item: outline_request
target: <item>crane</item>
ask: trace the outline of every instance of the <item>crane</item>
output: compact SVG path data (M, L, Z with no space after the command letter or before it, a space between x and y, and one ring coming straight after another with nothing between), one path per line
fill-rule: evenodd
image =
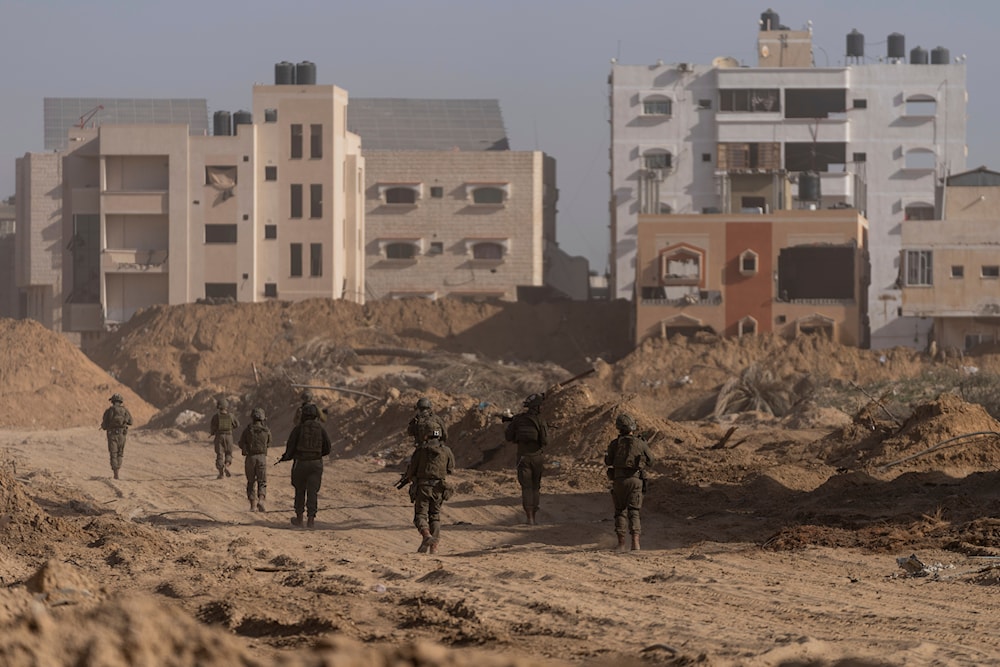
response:
M79 118L79 121L76 125L76 127L81 128L85 128L87 123L100 111L104 109L104 105L97 105Z

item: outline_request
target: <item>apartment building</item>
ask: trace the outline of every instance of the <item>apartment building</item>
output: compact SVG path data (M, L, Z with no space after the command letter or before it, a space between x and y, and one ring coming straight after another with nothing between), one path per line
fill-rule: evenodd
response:
M931 322L903 314L901 291L897 282L900 245L899 227L903 220L932 217L937 179L966 168L966 76L964 62L955 62L943 46L928 51L918 46L907 52L904 34L889 34L883 55L865 54L865 36L856 30L846 36L843 65L831 65L825 54L814 51L812 28L793 30L780 23L777 13L767 10L757 26L757 63L748 67L724 53L708 64L685 63L633 65L613 63L608 81L611 112L610 290L614 298L635 298L640 214L768 213L776 210L854 208L868 220L871 275L867 298L870 307L859 344L876 348L914 344L914 328L923 339Z
M539 151L511 151L497 100L455 99L355 98L348 111L348 128L360 135L367 166L365 190L366 250L366 287L368 299L409 297L440 298L446 296L511 300L561 297L585 300L589 296L586 259L567 256L556 243L556 209L557 197L555 160Z
M930 220L907 220L902 223L900 283L902 287L904 315L930 322L933 328L926 335L914 330L914 345L925 346L933 341L940 350L968 351L983 343L1000 343L1000 253L997 248L1000 224L1000 173L981 167L974 170L950 176L939 190L937 201L939 214Z
M249 302L272 298L295 300L324 297L364 302L364 216L362 196L364 167L359 138L346 130L347 92L333 85L316 85L314 64L276 64L274 85L253 86L253 111L215 112L212 136L193 134L187 124L82 124L69 128L67 148L53 153L27 154L17 163L18 249L17 286L26 297L25 314L56 330L79 335L82 343L149 305L190 303L200 299L226 298Z
M864 337L863 317L866 310L868 267L866 249L867 221L855 210L781 210L768 213L694 214L640 214L636 250L635 343L651 337L689 336L701 331L732 337L771 332L790 338L806 333L820 333L845 345L860 346Z

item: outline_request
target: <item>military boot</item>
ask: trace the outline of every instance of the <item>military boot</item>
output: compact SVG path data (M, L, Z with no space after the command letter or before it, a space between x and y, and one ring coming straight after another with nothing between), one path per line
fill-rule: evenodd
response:
M429 554L433 555L438 553L439 539L432 536L428 549Z
M222 479L224 476L223 470L222 469L218 469L217 479Z
M527 509L524 510L526 518L526 525L534 525L535 523L534 510L525 508Z
M640 550L640 533L631 533L631 550L636 551Z
M627 551L625 536L622 532L617 535L617 552L623 552Z
M303 524L303 517L302 513L297 513L296 516L290 519L290 522L292 525L301 527Z
M250 507L250 511L255 511L257 504L255 500L255 499L250 498L249 501Z
M230 477L231 475L228 464L223 470L225 477Z
M311 516L307 518L306 526L311 529L315 527L315 517Z
M261 512L265 512L264 502L263 504L264 498L260 497L257 502L256 507L257 511Z
M119 479L119 471L118 469L114 469L113 472L113 476L115 480Z
M420 534L423 539L418 549L418 553L425 553L429 550L430 544L433 539L431 532L426 528L420 529Z

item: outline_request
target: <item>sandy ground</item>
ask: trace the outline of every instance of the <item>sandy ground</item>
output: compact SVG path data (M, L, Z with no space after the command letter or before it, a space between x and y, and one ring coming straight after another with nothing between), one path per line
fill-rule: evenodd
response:
M0 614L8 639L0 653L3 664L41 664L15 661L9 638L33 633L19 618L30 595L21 584L47 559L78 570L93 584L89 595L48 607L47 615L70 622L93 608L139 594L153 605L179 610L235 639L231 665L244 652L267 665L310 647L332 651L329 637L345 636L375 647L429 641L453 647L458 657L390 664L488 664L469 651L501 652L511 660L546 658L580 664L810 665L838 664L979 665L1000 663L999 608L991 560L928 545L913 552L903 539L884 550L840 545L767 549L798 516L836 513L844 524L876 524L879 513L891 516L877 499L892 497L894 515L909 512L917 524L943 523L942 511L973 498L996 507L996 476L925 478L901 488L887 482L844 481L833 496L822 493L831 483L818 474L815 488L783 496L758 483L730 492L711 484L681 484L664 476L655 480L644 513L643 550L624 554L615 553L610 501L600 469L562 466L544 483L540 526L523 526L516 483L510 471L458 470L459 493L445 507L441 551L436 557L415 553L419 541L405 493L392 488L399 470L370 457L328 460L315 531L290 526L292 494L287 463L272 467L266 513L248 512L239 452L231 479L216 480L207 434L194 438L175 430L138 430L130 434L121 480L111 480L103 434L89 427L61 431L0 431L0 444L14 481L58 529L45 533L43 521L13 535L18 517L11 504L0 534L4 596ZM927 576L908 576L895 559L913 554L930 567ZM796 452L784 466L810 467ZM858 487L856 506L849 488Z

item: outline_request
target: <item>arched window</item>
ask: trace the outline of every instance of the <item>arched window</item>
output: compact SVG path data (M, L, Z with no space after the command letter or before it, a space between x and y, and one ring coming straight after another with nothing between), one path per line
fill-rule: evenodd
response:
M758 272L759 260L758 254L752 250L748 249L740 253L739 262L739 270L742 275L753 275Z
M505 193L502 189L495 187L481 187L475 189L472 194L474 204L481 204L498 205L504 203Z
M753 317L747 316L739 320L738 329L738 336L752 335L757 333L757 322Z
M416 256L417 246L411 243L403 242L388 243L385 247L386 259L412 259Z
M501 244L493 242L480 242L472 246L473 259L480 260L503 260L504 249Z
M385 190L384 196L387 204L407 204L412 205L416 203L417 199L417 192L413 188L407 187L392 187Z
M670 116L672 113L672 100L666 96L660 95L650 95L643 98L643 108L642 112L644 116Z
M934 152L930 149L916 148L907 151L905 154L905 168L917 170L931 170L935 169L936 163L936 157Z

